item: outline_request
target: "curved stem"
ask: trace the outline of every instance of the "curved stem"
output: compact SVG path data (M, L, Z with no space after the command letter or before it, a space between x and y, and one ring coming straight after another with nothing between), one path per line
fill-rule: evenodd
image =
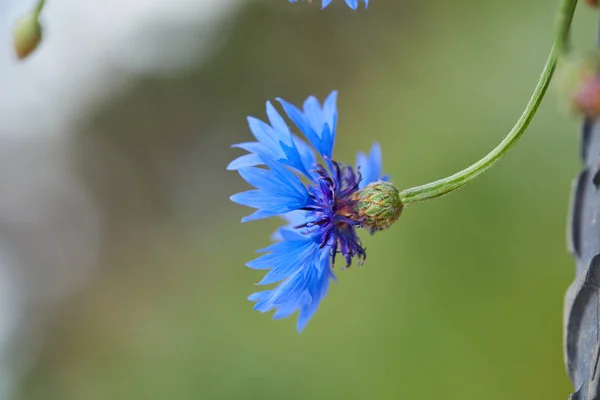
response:
M38 0L38 2L35 8L33 14L34 12L35 19L38 19L45 5L46 1L47 0Z
M465 185L487 170L505 155L516 143L528 127L541 103L550 83L559 58L568 48L569 31L576 6L578 0L561 0L557 16L556 36L550 53L537 85L523 113L513 128L497 147L477 162L459 172L445 178L429 183L404 190L400 192L400 197L404 205L423 201L443 196Z

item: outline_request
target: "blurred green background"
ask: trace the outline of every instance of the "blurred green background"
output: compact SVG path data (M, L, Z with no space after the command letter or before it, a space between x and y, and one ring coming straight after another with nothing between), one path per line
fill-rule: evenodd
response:
M218 52L203 66L163 78L140 77L129 92L97 108L95 117L82 121L77 143L82 176L93 182L96 170L85 155L98 146L115 150L133 166L115 173L110 185L94 185L96 194L109 211L104 214L106 229L100 265L91 281L50 326L39 358L26 378L18 397L27 400L184 399L566 399L571 390L562 359L562 300L575 268L566 248L566 219L572 179L578 170L578 120L559 109L556 92L551 90L523 141L500 164L471 185L445 198L407 208L397 226L373 236L362 235L369 253L365 266L337 272L338 280L303 334L296 333L294 318L277 321L253 311L247 298L262 275L243 266L258 249L266 246L277 221L238 223L250 211L229 202L227 197L247 187L238 175L224 168L240 152L228 146L251 138L244 116L264 117L264 101L280 96L298 104L311 93L322 99L333 89L340 90L336 159L350 163L375 140L382 144L385 171L401 189L454 173L487 153L512 127L530 96L551 46L555 3L542 0L475 1L372 0L368 11L351 12L340 1L321 13L317 4L288 4L286 0L250 1L229 23ZM581 6L575 21L575 41L583 48L594 46L595 14ZM172 201L175 182L192 190Z

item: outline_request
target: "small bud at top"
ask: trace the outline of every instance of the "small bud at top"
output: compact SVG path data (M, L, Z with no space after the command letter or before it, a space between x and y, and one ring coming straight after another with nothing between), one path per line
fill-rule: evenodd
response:
M37 47L40 43L42 38L42 28L36 15L32 13L25 16L18 20L13 31L13 45L18 58L22 60L31 54Z
M598 6L598 0L586 0L586 2L590 7L597 8Z
M403 205L400 198L398 189L389 182L381 181L377 181L368 185L353 195L353 199L356 201L355 210L358 218L362 223L364 227L373 231L381 230L389 228L395 222L396 222L402 213Z

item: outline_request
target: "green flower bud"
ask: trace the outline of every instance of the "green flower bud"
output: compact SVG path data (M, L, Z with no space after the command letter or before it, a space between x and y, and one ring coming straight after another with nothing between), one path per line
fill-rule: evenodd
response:
M31 54L37 47L40 43L42 38L42 28L36 14L32 13L20 18L15 25L13 32L13 44L17 57L22 60Z
M364 227L373 231L386 229L396 222L402 213L403 205L400 198L398 189L389 182L377 181L368 185L353 195L353 198L356 202L354 208L355 213L357 214L358 220L362 221Z

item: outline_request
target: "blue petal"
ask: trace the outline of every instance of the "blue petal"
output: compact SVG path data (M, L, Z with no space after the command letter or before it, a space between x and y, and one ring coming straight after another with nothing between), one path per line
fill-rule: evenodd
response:
M327 265L319 275L319 278L313 281L308 289L311 299L310 303L305 303L300 310L300 311L297 323L297 329L299 333L304 329L309 321L317 310L321 300L326 296L329 286L330 279L336 279L330 267Z
M266 291L258 292L254 293L248 296L248 300L256 302L265 296L270 294L271 291L269 290L270 291Z
M345 0L348 6L354 10L356 10L358 6L358 0Z
M373 145L368 156L361 152L358 153L357 157L356 166L360 168L362 179L359 185L359 188L363 188L369 184L378 180L387 180L387 177L382 177L382 154L380 145L376 141Z
M322 108L317 99L312 96L305 101L302 110L290 103L280 98L276 99L280 102L288 116L300 130L316 150L326 159L331 159L333 151L337 118L337 108L336 104L337 98L337 92L335 91L328 96Z
M305 116L301 110L294 105L284 100L285 99L278 98L278 100L283 107L285 112L288 116L301 131L308 140L312 145L319 153L323 155L323 151L320 147L321 143L321 140L317 133L314 131L309 120Z
M311 201L307 190L299 178L278 163L270 161L264 160L265 164L270 168L269 170L252 167L244 168L240 168L238 171L243 178L258 189L236 194L229 198L236 203L259 209L255 213L241 220L243 222L268 217L300 209L308 205Z
M277 112L271 103L267 102L266 107L270 125L254 117L247 117L250 130L258 142L243 143L232 146L239 147L263 159L269 159L273 161L281 161L297 170L308 178L314 181L314 178L310 172L315 163L315 155L313 151L304 141L292 134L281 115ZM232 170L248 166L254 166L263 164L256 158L246 158L242 160L236 160L228 165L228 169Z
M297 271L295 274L272 290L260 297L256 302L254 309L258 311L265 312L269 311L276 307L280 306L284 308L293 307L298 308L310 300L310 295L307 290L310 280L314 274L303 271Z
M271 236L271 240L278 241L283 240L282 231L290 230L295 227L304 224L307 220L307 211L296 210L285 214L280 215L283 219L287 221L287 224L277 229Z
M355 10L357 9L359 0L345 0L346 4L351 8ZM322 5L321 9L323 9L327 7L327 6L331 4L332 0L322 0ZM368 0L363 0L365 3L365 7L369 6L368 5ZM289 0L290 3L295 3L299 0Z
M316 159L315 154L312 148L305 141L294 135L292 135L293 139L293 143L294 143L303 161L304 165L306 169L310 170L314 168L316 164Z
M303 197L304 195L308 196L307 189L299 178L278 163L266 162L266 164L274 174L275 179L280 182L288 185L292 188L295 189L296 193L302 193Z
M290 131L289 127L279 113L275 108L270 101L267 101L266 106L267 116L272 127L276 130L282 132L288 132Z
M272 318L275 319L281 319L286 318L292 315L297 309L297 307L291 306L287 307L279 307L274 313Z
M314 181L313 175L309 172L309 168L307 168L303 159L296 145L295 141L291 140L291 145L289 146L282 142L280 142L280 146L285 156L281 161L297 170L308 178Z
M290 131L285 125L282 130L275 129L259 119L252 117L248 117L247 119L251 131L258 141L258 146L253 146L250 150L248 144L245 144L244 148L248 151L259 154L267 155L272 161L287 160L289 165L296 168L301 172L307 174L306 168L299 154L291 159L286 158L285 148L289 147L294 144Z
M311 148L304 142L300 139L291 135L288 141L292 145L288 145L281 141L277 143L277 147L268 147L259 142L246 142L233 145L232 147L240 148L247 151L256 157L257 162L253 165L246 165L251 166L265 165L264 160L278 161L294 168L299 172L303 174L308 178L314 181L314 177L309 170L315 165L315 155ZM236 164L237 168L231 168L232 161L228 167L231 170L242 168Z
M300 310L297 326L298 332L302 331L317 309L321 301L326 295L328 290L330 279L335 279L328 262L328 256L322 256L318 262L321 265L316 265L306 269L299 270L287 280L280 284L274 289L256 293L249 296L249 300L256 302L254 308L261 312L265 312L276 309L273 318L277 319L287 317L293 314L296 310Z
M262 256L246 264L250 267L257 269L262 269L269 268L271 269L259 283L259 285L263 285L270 284L281 281L293 275L299 270L303 268L309 268L316 264L316 263L324 249L319 249L319 245L310 238L302 237L302 240L294 241L284 241L277 243L270 247L271 252Z
M324 116L322 110L321 105L317 99L313 96L309 96L305 101L303 105L303 110L306 118L309 122L312 128L316 132L320 132L323 127L325 123Z
M250 116L246 118L249 126L252 133L259 142L269 148L276 149L277 147L278 141L284 139L284 133L288 132L281 132L274 129L270 126L264 122L254 117Z
M258 156L261 158L261 163L256 165L264 165L264 160L266 159L274 161L278 161L281 157L277 150L264 145L259 142L247 142L231 145L235 148L240 148Z
M274 175L272 171L266 169L254 167L240 168L238 172L243 179L253 186L264 191L268 191L272 193L276 193L285 188L277 186L281 183L273 179Z
M259 209L252 214L242 219L243 223L254 220L266 218L285 213L301 207L304 203L299 201L296 203L292 202L288 197L275 197L267 195L262 191L254 190L255 191L250 191L239 193L230 197L232 202Z
M250 261L246 265L251 268L256 269L262 269L279 268L280 265L286 264L289 258L293 258L310 248L314 242L310 239L298 234L293 231L289 231L284 240L273 244L266 248L259 251L267 253L254 260Z
M329 95L326 99L323 105L323 112L326 124L328 125L331 133L330 141L330 145L332 149L334 145L337 124L337 120L338 116L337 109L337 102L338 92L334 90Z
M235 159L227 166L227 170L236 170L242 168L250 167L262 164L262 159L259 155L250 153L252 154L246 154L239 157Z

